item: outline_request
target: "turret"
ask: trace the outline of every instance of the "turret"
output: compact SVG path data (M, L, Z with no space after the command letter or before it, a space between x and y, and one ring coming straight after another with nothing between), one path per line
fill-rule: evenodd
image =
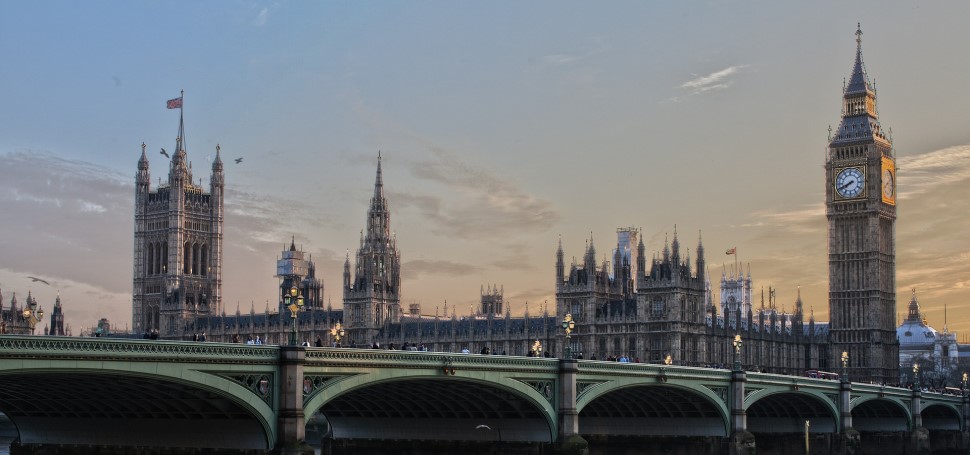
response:
M641 236L639 239L637 249L638 253L637 262L637 273L641 276L646 273L645 258L645 246ZM639 280L639 275L636 279Z
M699 231L697 251L696 268L696 276L699 277L704 276L706 268L705 260L704 255L704 250L701 233Z
M564 266L564 252L563 252L561 236L560 236L557 250L556 255L556 288L559 289L563 285L565 277Z
M672 244L671 259L674 266L676 267L680 265L680 246L678 238L676 225L675 224Z

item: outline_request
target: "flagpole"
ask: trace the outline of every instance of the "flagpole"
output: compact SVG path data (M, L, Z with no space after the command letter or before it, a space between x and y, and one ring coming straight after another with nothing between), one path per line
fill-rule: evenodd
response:
M184 88L180 92L180 101L179 105L180 113L180 121L179 134L182 140L182 150L186 149L185 145L184 128Z

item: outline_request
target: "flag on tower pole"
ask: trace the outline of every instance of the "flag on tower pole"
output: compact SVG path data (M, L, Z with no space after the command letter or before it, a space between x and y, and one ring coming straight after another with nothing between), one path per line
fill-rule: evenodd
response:
M736 256L736 247L732 247L731 249L726 250L726 255L730 255L735 254Z
M178 98L171 99L167 101L167 108L170 109L177 109L175 108L181 109L182 107L182 97L178 97Z

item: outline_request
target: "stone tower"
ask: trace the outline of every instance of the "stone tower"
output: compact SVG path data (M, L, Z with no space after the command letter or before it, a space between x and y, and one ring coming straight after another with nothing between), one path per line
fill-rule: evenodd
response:
M288 315L289 310L283 305L283 297L294 286L298 288L300 294L305 298L304 309L324 309L323 301L324 281L316 277L315 266L311 256L301 249L297 249L294 236L291 240L291 244L281 252L280 259L277 260L277 270L276 275L280 281L278 299L278 308L279 314Z
M389 225L390 212L383 188L381 158L379 153L374 191L367 217L366 233L362 232L353 277L351 275L351 267L349 253L345 261L344 270L344 322L349 343L359 345L368 345L377 339L380 332L387 324L399 322L401 317L400 302L400 255L396 246L396 239L392 236Z
M217 145L208 192L202 185L201 179L194 183L191 163L187 160L183 121L181 115L174 152L171 156L168 178L155 189L151 188L149 164L143 143L136 176L136 189L134 231L133 292L133 329L135 333L157 331L162 337L179 337L191 333L194 328L190 326L198 317L216 313L221 303L221 291L224 188L223 162Z
M857 51L851 77L844 88L841 123L831 136L825 165L826 185L826 212L828 223L829 283L831 359L839 359L842 352L848 352L848 373L851 381L895 382L898 378L898 343L895 332L895 260L896 178L895 159L890 137L885 134L878 120L876 89L867 76L861 49L862 28L856 31ZM840 360L827 368L841 368Z

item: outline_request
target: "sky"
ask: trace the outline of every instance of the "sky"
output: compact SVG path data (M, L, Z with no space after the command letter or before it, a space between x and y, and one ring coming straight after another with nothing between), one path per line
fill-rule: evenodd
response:
M554 311L555 253L560 237L567 260L581 257L590 236L605 261L620 226L641 228L648 256L660 251L675 232L693 259L701 235L714 282L735 263L724 251L736 246L738 261L750 269L756 291L775 287L779 305L790 310L798 293L820 321L828 320L824 157L829 129L839 123L842 85L853 67L857 21L862 23L864 63L877 88L880 122L891 131L898 160L897 313L904 315L914 288L931 326L970 335L970 128L968 2L773 2L385 1L363 2L247 1L93 1L0 2L0 218L0 286L5 306L31 292L47 311L58 292L74 335L105 317L117 328L131 325L134 176L143 141L147 147L152 181L167 178L167 161L157 150L175 148L179 112L164 107L183 90L187 156L205 187L217 143L226 164L223 308L229 313L276 306L275 261L291 237L313 257L329 300L340 308L343 260L356 251L373 187L378 152L402 262L402 304L419 303L425 315L450 307L465 315L478 303L482 285L502 286L513 313Z

